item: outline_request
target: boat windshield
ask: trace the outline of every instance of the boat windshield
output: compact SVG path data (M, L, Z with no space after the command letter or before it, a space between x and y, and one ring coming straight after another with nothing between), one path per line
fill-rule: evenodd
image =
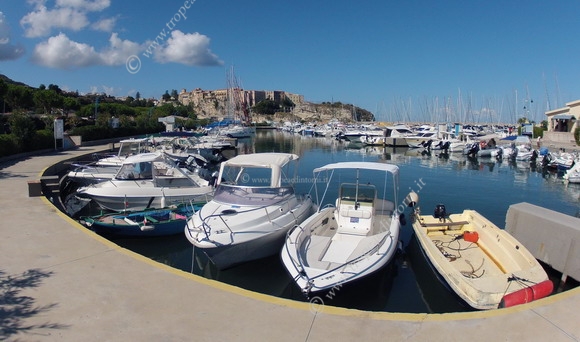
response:
M340 194L340 198L341 200L371 203L373 202L376 196L376 188L372 185L359 184L357 189L357 184L346 183L341 185Z
M281 187L277 188L263 187L246 187L229 185L221 183L216 189L214 195L214 201L236 205L265 206L274 204L289 197L294 194L294 189L291 187Z
M119 171L115 177L117 179L122 180L145 179L152 179L152 170L150 162L143 162L139 163L124 164Z

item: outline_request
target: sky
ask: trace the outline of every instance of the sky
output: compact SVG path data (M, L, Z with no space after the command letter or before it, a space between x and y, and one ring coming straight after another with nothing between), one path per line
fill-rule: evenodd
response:
M338 101L355 105L373 112L377 119L386 121L449 120L514 122L522 116L541 121L545 111L562 107L580 97L580 0L549 1L529 0L524 1L426 0L305 1L145 0L138 1L104 0L0 0L0 73L31 86L55 84L66 90L82 93L104 93L115 96L135 96L159 98L165 91L201 88L207 90L227 88L226 71L234 68L239 85L248 90L280 90L304 95L305 100L312 102Z

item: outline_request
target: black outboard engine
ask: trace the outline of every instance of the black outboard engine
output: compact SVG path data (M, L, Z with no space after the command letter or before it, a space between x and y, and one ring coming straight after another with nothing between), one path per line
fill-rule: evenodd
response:
M537 150L533 150L532 152L532 156L531 157L530 162L535 164L537 162L538 154Z
M441 147L441 148L444 152L445 153L447 154L449 151L449 150L451 143L450 141L446 141Z
M477 143L473 143L468 147L467 156L472 156L472 157L476 156L476 155L479 150L479 144Z
M433 216L435 217L433 218L439 218L440 221L445 221L446 215L447 217L446 209L444 204L437 204L435 208Z

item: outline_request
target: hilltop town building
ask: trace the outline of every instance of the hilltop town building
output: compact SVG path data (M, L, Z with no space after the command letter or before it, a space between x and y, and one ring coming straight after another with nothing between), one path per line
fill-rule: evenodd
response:
M262 101L268 99L280 104L286 98L290 100L297 105L304 103L304 96L302 95L289 93L284 91L271 91L234 89L234 91L239 98L245 98L247 101L249 106L253 106ZM189 92L184 88L179 94L178 101L185 105L190 105L199 106L210 101L217 101L221 103L225 102L227 99L228 89L208 90L202 90L201 88L197 88Z

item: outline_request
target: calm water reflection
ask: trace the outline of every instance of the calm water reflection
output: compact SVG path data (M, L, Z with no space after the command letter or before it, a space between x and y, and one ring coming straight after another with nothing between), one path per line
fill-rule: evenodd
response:
M329 138L303 137L275 131L258 131L256 138L239 141L239 153L274 152L297 153L301 158L297 188L298 193L307 193L312 186L306 181L312 177L312 169L331 162L352 161L372 161L397 164L400 168L400 199L412 190L418 193L423 210L427 212L438 203L445 203L448 213L457 212L470 208L478 211L500 227L504 227L507 210L512 203L527 202L571 215L576 215L580 210L580 187L576 184L564 185L557 174L544 173L526 163L498 162L492 159L470 159L456 153L448 156L422 154L414 150L355 146ZM422 312L450 312L470 310L462 305L437 282L420 252L412 234L412 229L409 223L402 228L401 239L402 252L391 265L370 277L321 297L325 304L366 310L415 313ZM254 291L281 297L306 301L285 271L278 255L246 264L224 271L217 271L202 252L195 251L183 235L152 239L118 239L114 241L120 245L158 261L182 270Z

